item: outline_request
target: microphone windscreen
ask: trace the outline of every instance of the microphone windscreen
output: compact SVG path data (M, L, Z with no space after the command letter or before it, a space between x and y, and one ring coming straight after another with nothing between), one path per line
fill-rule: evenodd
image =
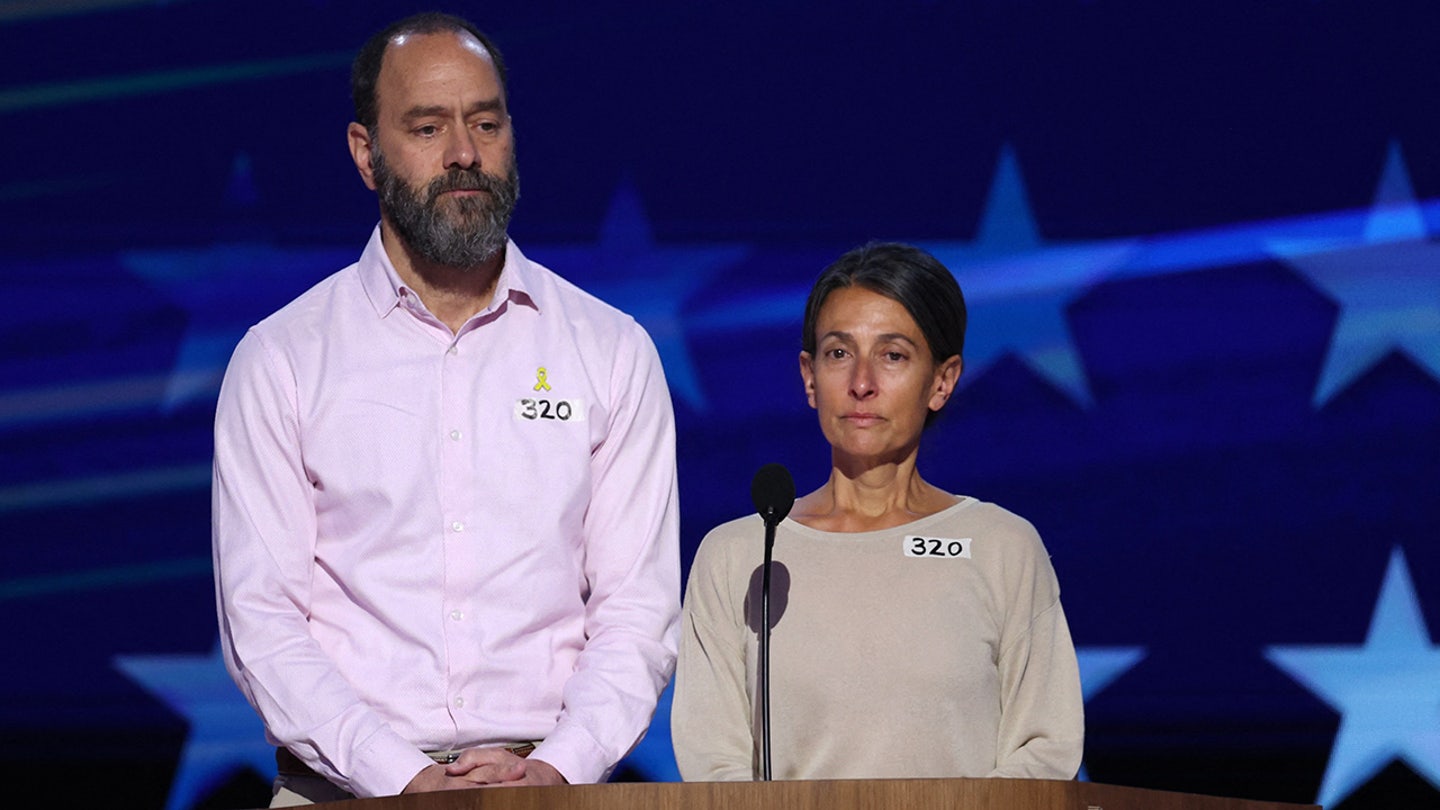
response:
M776 525L787 516L794 503L796 495L794 483L791 475L783 465L776 463L770 463L760 468L753 478L751 490L752 500L757 511L767 524Z

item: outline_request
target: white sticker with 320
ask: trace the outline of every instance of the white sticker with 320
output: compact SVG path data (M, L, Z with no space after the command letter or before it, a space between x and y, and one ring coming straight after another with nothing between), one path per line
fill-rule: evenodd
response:
M584 401L579 399L523 398L516 401L513 412L515 421L539 421L584 422L586 413Z
M926 536L912 535L902 538L904 555L908 557L939 559L971 559L972 538L942 538Z

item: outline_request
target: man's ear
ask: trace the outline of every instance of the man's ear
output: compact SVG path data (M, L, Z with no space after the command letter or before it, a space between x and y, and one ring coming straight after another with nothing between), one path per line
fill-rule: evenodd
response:
M362 125L357 122L351 122L347 129L347 138L349 149L358 172L368 188L372 190L376 190L372 162L374 150L369 131Z

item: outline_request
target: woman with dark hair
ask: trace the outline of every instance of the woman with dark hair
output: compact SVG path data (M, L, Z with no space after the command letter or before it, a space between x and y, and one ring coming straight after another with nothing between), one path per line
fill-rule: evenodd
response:
M846 253L819 276L807 302L799 366L807 397L831 448L832 472L822 487L800 498L775 532L770 602L771 773L781 779L992 776L1069 779L1078 772L1083 744L1083 708L1076 659L1048 555L1031 523L991 503L951 494L923 480L916 465L921 433L951 398L961 373L966 311L960 288L949 271L925 251L902 244L872 243ZM705 537L694 559L686 592L672 721L676 761L685 780L750 780L760 777L760 697L756 690L763 521L755 515L718 526Z

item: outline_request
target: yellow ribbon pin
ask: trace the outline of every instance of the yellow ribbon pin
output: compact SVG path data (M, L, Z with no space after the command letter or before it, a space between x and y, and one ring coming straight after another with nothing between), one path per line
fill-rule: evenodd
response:
M548 391L552 390L547 381L547 372L545 367L539 367L537 370L537 382L532 390L539 391L543 390Z

